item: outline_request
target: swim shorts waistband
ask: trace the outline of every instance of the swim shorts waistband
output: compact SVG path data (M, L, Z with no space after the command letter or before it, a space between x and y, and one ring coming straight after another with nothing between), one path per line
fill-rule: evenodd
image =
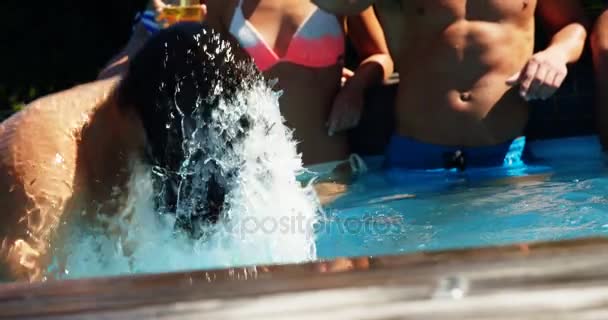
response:
M522 136L498 145L493 146L475 147L463 147L443 146L420 142L410 138L396 135L392 137L387 149L385 161L386 168L398 168L418 170L449 169L455 169L463 172L467 167L481 168L486 167L511 167L523 165L528 155L528 151L526 147L526 138Z

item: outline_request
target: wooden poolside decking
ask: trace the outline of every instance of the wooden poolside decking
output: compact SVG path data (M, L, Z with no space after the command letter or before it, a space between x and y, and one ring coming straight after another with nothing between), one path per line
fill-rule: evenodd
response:
M608 319L608 239L584 239L561 242L518 245L503 247L414 254L401 256L348 259L308 264L135 276L28 284L0 284L0 319L308 319L604 319Z

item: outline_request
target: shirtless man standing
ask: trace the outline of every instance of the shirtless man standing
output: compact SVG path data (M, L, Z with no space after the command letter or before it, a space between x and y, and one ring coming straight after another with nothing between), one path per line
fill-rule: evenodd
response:
M584 47L586 31L581 22L584 16L578 0L313 0L320 8L342 14L352 14L375 4L389 40L393 42L390 46L400 77L400 84L396 106L396 134L387 149L387 166L411 169L463 168L467 165L479 167L521 163L525 142L522 135L528 119L528 100L547 99L559 88L567 74L567 65L578 60ZM553 36L549 46L544 50L534 53L535 12L545 21Z

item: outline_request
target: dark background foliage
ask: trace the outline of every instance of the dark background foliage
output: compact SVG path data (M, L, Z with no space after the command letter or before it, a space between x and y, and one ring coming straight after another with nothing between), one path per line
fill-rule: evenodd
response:
M6 114L23 104L43 95L70 87L76 84L90 81L95 78L100 69L128 40L134 15L139 10L145 7L146 0L104 0L100 1L58 0L47 1L1 0L0 5L0 41L2 49L0 53L0 112Z

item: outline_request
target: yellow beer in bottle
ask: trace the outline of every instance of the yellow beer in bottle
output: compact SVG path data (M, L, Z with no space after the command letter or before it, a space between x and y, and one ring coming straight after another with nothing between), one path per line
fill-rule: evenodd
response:
M165 28L170 26L178 22L202 22L204 18L202 8L199 0L180 0L173 4L168 4L164 7L163 7L161 12L157 18L158 22Z

